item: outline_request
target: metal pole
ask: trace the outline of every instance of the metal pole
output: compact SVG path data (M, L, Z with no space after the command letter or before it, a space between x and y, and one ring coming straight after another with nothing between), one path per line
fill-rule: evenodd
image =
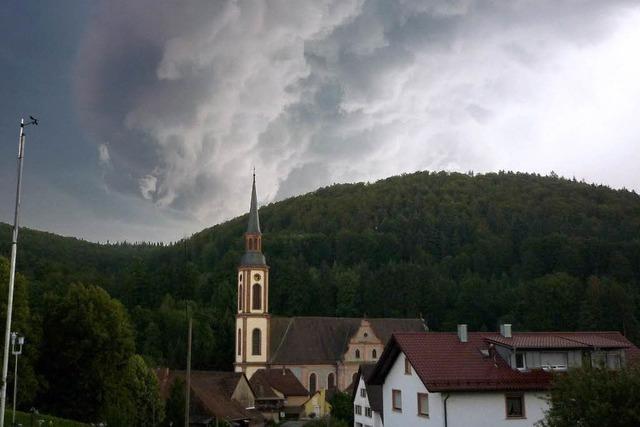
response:
M16 410L17 392L18 370L18 358L19 354L17 352L15 355L15 364L14 379L13 400L12 426L15 426Z
M19 213L21 189L22 173L24 153L24 143L25 139L24 130L25 124L23 119L21 119L19 139L18 164L17 189L16 194L13 232L12 237L11 262L8 293L6 325L4 345L2 376L2 384L0 392L0 427L4 427L4 423L6 403L7 379L10 337L12 317L13 300L15 276L17 245L19 222Z
M186 383L185 404L185 427L189 427L190 389L191 362L192 331L192 319L193 318L189 317L188 332L188 338L187 361Z

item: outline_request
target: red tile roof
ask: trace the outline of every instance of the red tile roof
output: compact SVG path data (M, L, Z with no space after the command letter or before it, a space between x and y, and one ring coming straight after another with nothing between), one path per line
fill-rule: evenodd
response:
M484 356L480 350L488 348L487 342L484 338L485 333L468 333L468 342L464 343L460 342L456 333L406 333L394 334L397 345L408 358L412 366L428 390L435 392L442 391L501 390L541 390L549 388L552 377L550 373L543 371L520 372L509 367L507 363L498 354L494 353L488 357Z
M550 388L552 373L541 370L521 371L513 369L491 348L490 344L514 346L520 348L592 348L625 349L629 363L640 361L640 350L618 332L560 332L514 333L512 338L505 338L496 333L468 332L468 341L462 343L456 333L425 332L423 333L400 333L394 334L380 359L369 381L374 384L382 384L385 377L400 353L404 353L408 358L413 368L429 391L437 392L447 391L530 390L544 390Z
M604 349L627 348L633 347L633 344L618 332L526 332L524 333L514 333L512 338L506 338L499 334L485 334L486 339L497 344L504 345L512 348L531 349L544 348L549 349L553 348L576 349L582 348L586 349L595 347Z
M300 382L290 369L260 369L255 372L251 378L250 382L252 386L259 383L266 383L272 388L282 393L285 397L294 396L308 396L309 394L305 387Z
M239 382L245 377L243 373L210 371L191 371L191 392L194 403L207 414L217 418L232 421L253 419L254 415L239 402L233 399L232 396ZM157 368L156 373L159 383L161 397L166 400L169 396L171 388L176 379L185 380L185 371L171 370L164 368Z

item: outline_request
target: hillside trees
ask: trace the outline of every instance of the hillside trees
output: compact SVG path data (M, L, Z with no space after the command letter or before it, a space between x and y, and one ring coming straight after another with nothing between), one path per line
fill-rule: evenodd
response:
M432 330L454 330L456 323L468 323L471 330L495 330L500 321L512 322L515 330L570 329L614 329L640 344L640 198L636 193L552 177L504 172L481 175L420 172L369 183L336 185L260 208L265 256L270 267L270 310L273 315L322 315L412 317L422 316ZM183 369L186 323L185 304L195 313L193 368L231 369L236 296L235 270L243 249L246 215L213 227L170 245L99 245L26 230L19 268L31 282L32 317L45 311L43 295L77 282L98 284L126 305L136 330L136 349L152 363ZM7 229L0 226L0 238L9 236Z
M43 391L40 401L47 411L73 419L92 421L104 419L109 403L109 397L120 394L127 386L123 385L121 379L126 376L127 366L134 352L134 343L133 332L126 312L122 304L112 298L102 289L92 285L72 284L62 295L48 294L46 303L47 309L43 314L43 332L41 346L42 357L37 370L47 379L47 388Z

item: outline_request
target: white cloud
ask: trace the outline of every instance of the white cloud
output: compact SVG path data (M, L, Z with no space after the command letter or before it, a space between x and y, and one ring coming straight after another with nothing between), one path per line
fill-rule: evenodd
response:
M200 221L214 223L247 209L251 166L257 166L261 198L271 200L336 182L370 180L417 169L554 171L620 186L640 188L635 172L639 152L633 142L638 134L638 62L632 53L639 42L640 15L630 1L522 1L518 2L373 0L280 1L240 1L179 5L152 2L161 13L150 14L144 4L125 2L105 7L92 26L78 61L78 89L80 104L92 131L111 142L105 153L113 168L109 184L123 192L135 192L159 205L193 213Z

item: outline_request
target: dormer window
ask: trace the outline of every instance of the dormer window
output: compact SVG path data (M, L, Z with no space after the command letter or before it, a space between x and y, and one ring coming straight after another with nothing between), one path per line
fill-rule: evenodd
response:
M515 353L515 365L516 369L521 370L526 370L526 358L524 353Z

